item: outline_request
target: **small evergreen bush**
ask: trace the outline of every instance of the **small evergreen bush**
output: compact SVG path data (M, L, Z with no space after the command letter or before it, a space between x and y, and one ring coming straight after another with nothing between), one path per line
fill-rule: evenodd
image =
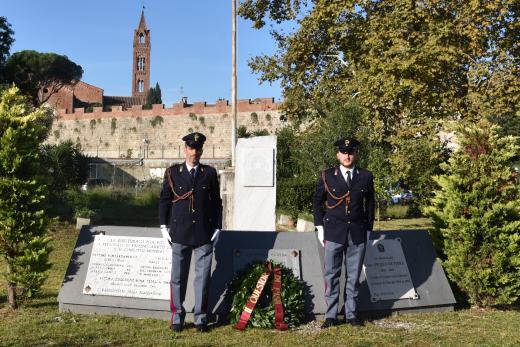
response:
M426 214L432 217L434 224L433 237L444 254L444 265L450 279L455 282L468 297L470 302L478 306L507 305L516 303L520 296L520 186L517 180L517 174L512 168L512 159L519 153L518 138L511 136L500 137L500 129L486 121L482 121L477 124L464 124L457 129L457 140L459 147L446 164L440 165L445 173L434 178L438 186L431 205L425 209Z

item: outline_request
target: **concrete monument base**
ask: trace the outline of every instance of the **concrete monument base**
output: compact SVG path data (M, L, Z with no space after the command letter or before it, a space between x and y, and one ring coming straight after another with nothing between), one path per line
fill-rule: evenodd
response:
M305 288L305 312L308 320L322 317L326 309L324 298L323 275L323 250L314 232L265 232L223 231L215 248L212 270L212 280L210 292L209 309L219 320L226 321L231 304L230 297L226 295L226 285L235 275L237 257L242 249L242 255L255 254L255 261L262 254L267 255L269 249L280 250L276 254L290 251L300 264L293 264L293 271L300 271L300 276ZM359 310L365 317L374 317L399 313L422 312L452 310L455 300L443 270L438 261L427 231L386 231L371 233L371 240L399 238L410 274L412 283L417 295L417 299L398 299L374 301L365 278L360 281ZM170 320L170 300L163 300L129 297L84 294L85 282L95 236L101 234L115 236L148 237L159 238L160 234L159 228L109 226L84 226L81 231L71 258L58 298L60 310L81 313L113 314L134 317L147 317ZM194 303L192 286L194 274L194 263L191 264L185 307L188 312L192 312Z

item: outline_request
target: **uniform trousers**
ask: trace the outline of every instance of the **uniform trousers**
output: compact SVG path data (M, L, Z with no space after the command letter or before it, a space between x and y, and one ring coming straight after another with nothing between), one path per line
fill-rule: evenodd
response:
M324 269L325 273L324 279L325 285L325 297L327 308L325 318L336 319L339 303L340 285L340 278L343 260L344 258L346 277L344 292L345 314L345 319L351 319L356 317L356 302L358 294L359 278L362 268L365 251L365 242L355 246L352 240L349 232L347 244L341 244L329 241L325 241Z
M207 323L207 307L209 291L211 270L213 247L213 243L208 243L197 247L173 243L172 246L172 258L171 281L170 285L171 289L171 298L170 305L172 313L171 324L183 324L186 313L183 303L185 299L189 271L192 253L193 251L195 258L195 263L194 296L195 300L194 313L194 323L198 325Z

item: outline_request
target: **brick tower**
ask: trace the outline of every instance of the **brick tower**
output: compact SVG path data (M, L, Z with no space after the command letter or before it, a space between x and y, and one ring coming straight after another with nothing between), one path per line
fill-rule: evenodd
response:
M150 36L150 32L147 28L143 8L138 27L134 30L133 45L133 52L132 91L132 97L141 97L145 98L150 87L150 53L151 47Z

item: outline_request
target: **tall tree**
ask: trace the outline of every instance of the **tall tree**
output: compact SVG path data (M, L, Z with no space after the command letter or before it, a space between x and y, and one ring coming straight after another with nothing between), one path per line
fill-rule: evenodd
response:
M145 106L145 108L150 108L154 104L162 104L162 99L161 90L158 82L156 82L156 86L149 89L148 93L147 94L147 98Z
M54 94L66 85L74 84L81 79L83 72L82 67L69 60L66 56L53 53L42 53L32 50L27 50L13 53L6 62L6 77L8 81L13 83L20 88L23 94L27 95L35 107L45 102Z
M11 46L14 41L13 37L14 33L12 29L10 24L5 17L0 17L0 83L4 82L3 70L8 57L9 57L10 49Z
M518 108L520 97L519 35L520 31L520 6L516 0L479 1L465 0L456 2L443 0L416 1L394 0L389 1L331 0L245 0L241 5L240 14L253 22L253 27L262 28L268 21L279 48L275 54L255 57L250 62L253 71L259 73L261 81L280 81L285 99L284 108L290 118L295 119L324 115L319 106L323 99L356 99L360 105L371 111L366 121L379 141L388 143L392 154L389 158L396 179L411 181L425 168L431 172L442 160L444 151L436 135L446 120L471 119L491 116L498 122L520 116ZM288 33L278 29L275 23L294 21L296 29ZM424 157L418 158L412 150L417 146L425 148ZM431 187L422 187L423 193L427 195ZM404 163L408 170L401 170Z
M4 260L6 269L1 272L7 281L8 287L8 303L14 310L17 306L17 292L30 297L39 291L46 277L46 271L50 266L48 260L50 249L46 226L48 222L43 207L46 191L39 162L40 151L39 147L46 137L49 130L48 123L52 116L52 110L47 108L34 109L19 92L18 88L13 87L3 92L0 96L0 255Z

